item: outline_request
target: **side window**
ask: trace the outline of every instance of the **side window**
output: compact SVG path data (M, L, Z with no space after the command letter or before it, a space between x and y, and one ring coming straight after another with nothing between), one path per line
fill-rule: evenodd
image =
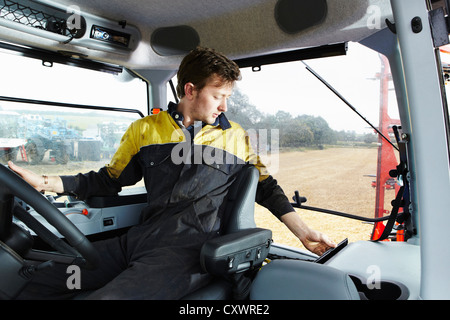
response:
M147 84L140 79L134 78L125 70L120 74L116 75L68 66L55 64L51 67L43 66L42 61L15 55L1 53L0 64L1 69L0 104L0 162L5 165L9 159L38 173L63 175L97 170L109 162L117 147L123 134L132 121L136 120L147 113Z
M131 122L139 118L138 114L97 110L83 110L68 108L60 108L48 105L33 105L25 106L21 104L12 102L2 102L0 135L1 149L1 160L4 165L8 160L22 162L28 165L58 165L59 170L65 170L64 167L80 167L74 163L87 162L86 165L90 165L89 170L94 169L95 161L100 166L111 158L115 151L123 134Z
M353 215L371 218L385 216L391 209L390 201L395 198L396 181L388 177L388 172L397 165L398 153L393 146L378 135L373 127L377 128L395 145L392 129L393 125L399 125L399 118L387 60L374 51L351 42L346 56L319 59L300 62L262 66L261 70L254 72L250 69L242 69L242 81L238 82L234 94L228 104L228 118L239 123L253 135L255 147L273 175L291 200L296 191L308 200L302 205L347 213ZM373 224L309 210L295 209L309 226L328 235L337 242L346 237L353 241L370 239L374 226ZM255 218L258 225L272 229L275 242L300 247L299 241L274 217L262 207L257 206ZM333 92L312 73L318 75L339 93L340 97ZM350 103L350 107L341 98Z

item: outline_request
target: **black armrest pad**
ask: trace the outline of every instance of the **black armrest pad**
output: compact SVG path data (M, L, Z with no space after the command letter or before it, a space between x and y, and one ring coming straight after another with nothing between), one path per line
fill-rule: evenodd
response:
M271 230L258 228L251 228L218 237L205 242L202 248L200 258L201 265L204 271L214 275L219 275L223 276L234 273L245 271L253 267L260 266L268 255L272 239L272 234Z

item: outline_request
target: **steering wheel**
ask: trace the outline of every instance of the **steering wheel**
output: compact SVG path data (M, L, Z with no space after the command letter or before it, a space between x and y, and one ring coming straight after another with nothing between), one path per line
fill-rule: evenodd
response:
M18 197L32 207L55 228L62 235L63 235L72 248L76 250L86 262L86 266L93 268L98 265L99 260L99 256L97 251L90 241L84 235L64 214L53 205L40 193L29 184L21 177L4 165L0 165L0 195L4 197L9 195ZM34 230L39 237L44 231ZM48 229L40 225L45 231L51 233Z

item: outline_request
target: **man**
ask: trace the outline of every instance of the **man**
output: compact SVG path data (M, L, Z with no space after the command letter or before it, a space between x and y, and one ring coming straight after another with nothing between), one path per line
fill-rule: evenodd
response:
M142 223L130 229L124 236L95 243L101 257L101 264L97 270L83 270L81 274L81 289L95 291L87 298L94 299L178 299L202 286L205 278L200 269L199 260L200 248L205 241L218 235L225 219L223 215L227 191L242 166L248 163L254 164L260 172L256 201L266 207L283 222L310 251L320 254L334 245L326 236L308 228L295 212L284 193L252 151L246 133L238 124L228 121L224 114L227 110L227 100L232 93L234 82L240 79L240 71L236 64L221 54L211 49L197 48L184 58L179 68L177 92L180 98L179 105L170 103L167 111L141 119L131 124L122 138L121 143L110 164L96 172L91 172L74 176L40 176L10 163L10 167L38 190L69 194L84 199L92 195L110 195L119 192L122 186L133 185L143 177L148 193L148 205L142 214ZM67 294L66 284L67 274L62 271L49 270L41 273L19 298L61 298Z

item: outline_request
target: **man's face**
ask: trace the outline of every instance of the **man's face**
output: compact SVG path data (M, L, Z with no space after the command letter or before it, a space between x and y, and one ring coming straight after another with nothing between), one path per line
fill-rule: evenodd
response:
M231 96L233 88L233 83L225 82L221 80L217 75L212 75L204 87L199 91L194 88L194 98L190 116L196 121L201 121L208 124L213 124L221 113L227 111L227 99Z

